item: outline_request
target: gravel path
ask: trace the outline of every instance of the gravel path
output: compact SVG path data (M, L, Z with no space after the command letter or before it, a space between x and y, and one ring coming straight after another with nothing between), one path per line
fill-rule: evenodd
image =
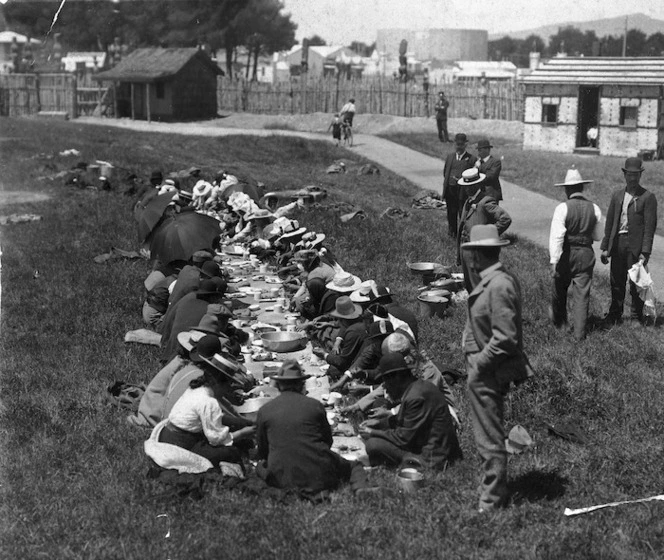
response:
M422 188L441 192L442 188L443 161L370 134L357 134L354 139L355 143L351 150L403 177ZM548 249L548 237L551 218L558 201L528 190L509 182L501 180L504 198L502 205L512 215L513 221L509 231ZM290 130L220 128L223 120L205 124L193 123L150 123L125 119L118 120L87 117L77 119L77 122L117 127L143 131L209 136L213 137L237 135L272 136L293 136L315 140L331 142L330 135L321 133ZM654 243L655 250L649 267L655 281L661 278L664 282L664 264L659 258L664 247L664 237L656 235ZM597 258L596 272L608 275L608 267L601 264ZM265 116L264 120L276 117Z

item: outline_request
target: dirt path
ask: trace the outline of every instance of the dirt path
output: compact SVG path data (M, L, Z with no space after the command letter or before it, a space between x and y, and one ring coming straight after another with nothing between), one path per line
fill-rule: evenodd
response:
M441 192L442 188L443 161L370 134L357 134L352 151L376 163L405 178L422 188ZM551 218L558 201L549 198L501 179L505 199L502 204L514 219L509 231L548 249L548 237ZM148 123L144 121L119 120L90 118L80 118L77 122L105 125L144 131L209 136L213 137L237 135L273 136L293 136L331 142L329 134L289 130L220 128L223 124L223 119L204 124L192 123ZM664 264L660 258L664 244L664 237L656 235L654 243L655 249L649 268L654 279L664 279ZM608 267L601 265L598 258L596 269L597 273L608 274Z

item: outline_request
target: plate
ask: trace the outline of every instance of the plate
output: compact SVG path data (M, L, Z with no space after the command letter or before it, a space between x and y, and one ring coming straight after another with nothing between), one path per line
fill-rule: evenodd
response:
M271 284L279 284L284 283L279 278L275 277L268 277L266 276L264 280L266 283Z
M265 312L260 314L257 318L259 322L264 323L271 325L284 326L287 322L285 315L280 313L269 312Z
M459 280L463 280L464 278L464 274L462 273L452 273L451 275L452 279Z

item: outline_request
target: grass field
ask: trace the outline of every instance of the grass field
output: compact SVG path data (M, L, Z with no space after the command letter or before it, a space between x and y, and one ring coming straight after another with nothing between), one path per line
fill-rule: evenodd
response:
M588 156L523 150L520 142L500 138L500 131L496 130L494 134L487 134L494 146L491 154L503 160L501 178L554 199L564 200L564 191L553 185L564 181L566 170L575 165L584 179L590 179L594 181L588 190L590 196L600 207L605 215L614 189L625 185L621 169L626 158L602 156ZM394 133L381 135L382 137L415 150L432 156L443 157L454 150L454 144L440 144L435 133ZM642 176L642 185L653 192L661 202L664 198L664 161L644 162L645 171ZM469 135L469 151L476 155L475 143L481 136ZM664 221L660 221L657 232L664 235Z
M210 485L200 502L166 495L167 487L146 478L147 464L141 445L147 434L125 425L125 413L104 405L100 397L114 379L146 383L157 371L157 348L123 344L124 332L141 326L142 281L149 267L145 261L117 261L98 266L91 259L111 246L137 249L131 199L118 194L68 188L36 179L73 165L77 160L50 156L66 148L78 148L84 161L104 159L148 177L153 167L171 171L195 165L209 172L223 167L280 189L317 184L329 189L330 202L353 202L366 210L368 219L342 224L333 210L304 211L296 217L308 228L323 231L345 269L389 285L406 304L414 308L418 278L411 276L405 263L416 260L454 261L454 249L440 240L446 228L442 212L417 211L401 222L378 217L387 206L407 207L416 188L385 170L378 176L356 176L359 158L345 151L349 174L329 176L323 171L341 152L330 145L287 138L232 137L213 139L147 134L59 122L2 119L0 162L2 189L50 192L51 201L3 208L2 213L36 212L44 221L2 227L3 275L1 413L0 558L237 558L496 558L595 559L656 558L664 555L664 505L655 502L566 519L562 509L660 494L664 446L662 438L664 388L661 372L664 350L661 331L626 324L608 332L594 331L583 345L549 326L545 317L550 289L545 251L520 240L504 250L503 262L519 276L523 288L525 345L539 376L510 395L506 424L523 424L536 441L535 450L509 459L514 501L508 509L490 517L475 514L478 459L468 424L464 387L455 387L464 424L461 441L466 460L446 473L431 477L419 494L359 503L345 487L328 504L286 503ZM436 359L461 367L460 335L465 311L461 305L444 320L430 319L421 323L423 345ZM541 422L574 421L589 433L592 442L582 447L549 436ZM591 309L598 316L609 298L606 281L597 279ZM371 480L393 488L394 473L374 469ZM167 524L160 514L171 516L171 538L165 539ZM568 165L564 160L553 175L557 178Z

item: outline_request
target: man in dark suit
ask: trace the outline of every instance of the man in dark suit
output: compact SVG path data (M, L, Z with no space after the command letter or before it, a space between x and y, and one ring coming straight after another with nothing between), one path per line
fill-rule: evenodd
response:
M470 293L474 287L479 282L479 278L466 265L466 261L462 260L460 245L470 240L470 230L476 225L495 224L500 236L510 227L512 221L510 215L502 208L498 204L495 198L486 190L486 176L475 167L465 171L458 184L465 192L466 197L459 220L459 229L457 237L457 265L462 265L466 289Z
M306 379L311 377L304 373L297 361L286 361L272 379L276 381L280 395L260 409L257 416L257 457L260 461L257 472L270 486L286 489L295 489L310 497L337 488L342 481L349 481L354 492L359 493L369 490L365 471L360 463L347 461L331 450L333 437L323 404L304 395Z
M464 200L461 193L458 183L464 171L474 166L476 162L476 157L468 153L466 149L468 144L467 135L460 133L455 135L455 151L447 156L445 161L443 190L442 197L446 202L447 206L448 228L449 237L456 238L458 226L458 216Z
M390 466L398 466L408 458L416 458L426 467L444 469L448 463L463 458L451 415L444 395L433 384L415 377L400 353L390 352L383 355L379 363L379 374L378 381L382 381L385 390L392 400L400 402L398 415L385 418L368 420L361 425L360 433L366 440L365 445L371 466L383 464Z
M622 322L623 309L628 271L636 262L640 261L647 266L652 250L653 240L657 225L657 201L653 193L649 192L639 184L644 167L640 158L632 157L626 159L625 165L622 169L627 187L617 189L612 196L607 213L604 236L600 246L602 263L607 265L611 261L610 274L612 302L605 320L607 325ZM639 298L636 285L630 281L631 306L631 317L643 322L643 301Z
M477 144L478 157L476 164L480 173L486 175L485 183L487 193L497 201L503 200L501 184L499 178L502 167L501 160L492 156L490 152L493 147L488 139L480 139Z
M449 134L447 129L448 113L449 102L446 98L444 92L439 92L439 97L434 107L436 114L436 120L439 140L442 142L449 142Z
M483 462L480 488L479 511L483 512L504 506L508 497L507 478L507 454L505 446L505 433L503 424L504 400L511 383L524 381L530 374L526 358L522 350L522 336L521 295L519 282L505 270L499 260L501 247L510 243L500 239L495 225L475 225L470 231L470 241L461 245L462 257L468 261L468 267L480 276L480 281L469 294L467 319L463 334L462 343L466 361L468 393L471 421L478 451Z

